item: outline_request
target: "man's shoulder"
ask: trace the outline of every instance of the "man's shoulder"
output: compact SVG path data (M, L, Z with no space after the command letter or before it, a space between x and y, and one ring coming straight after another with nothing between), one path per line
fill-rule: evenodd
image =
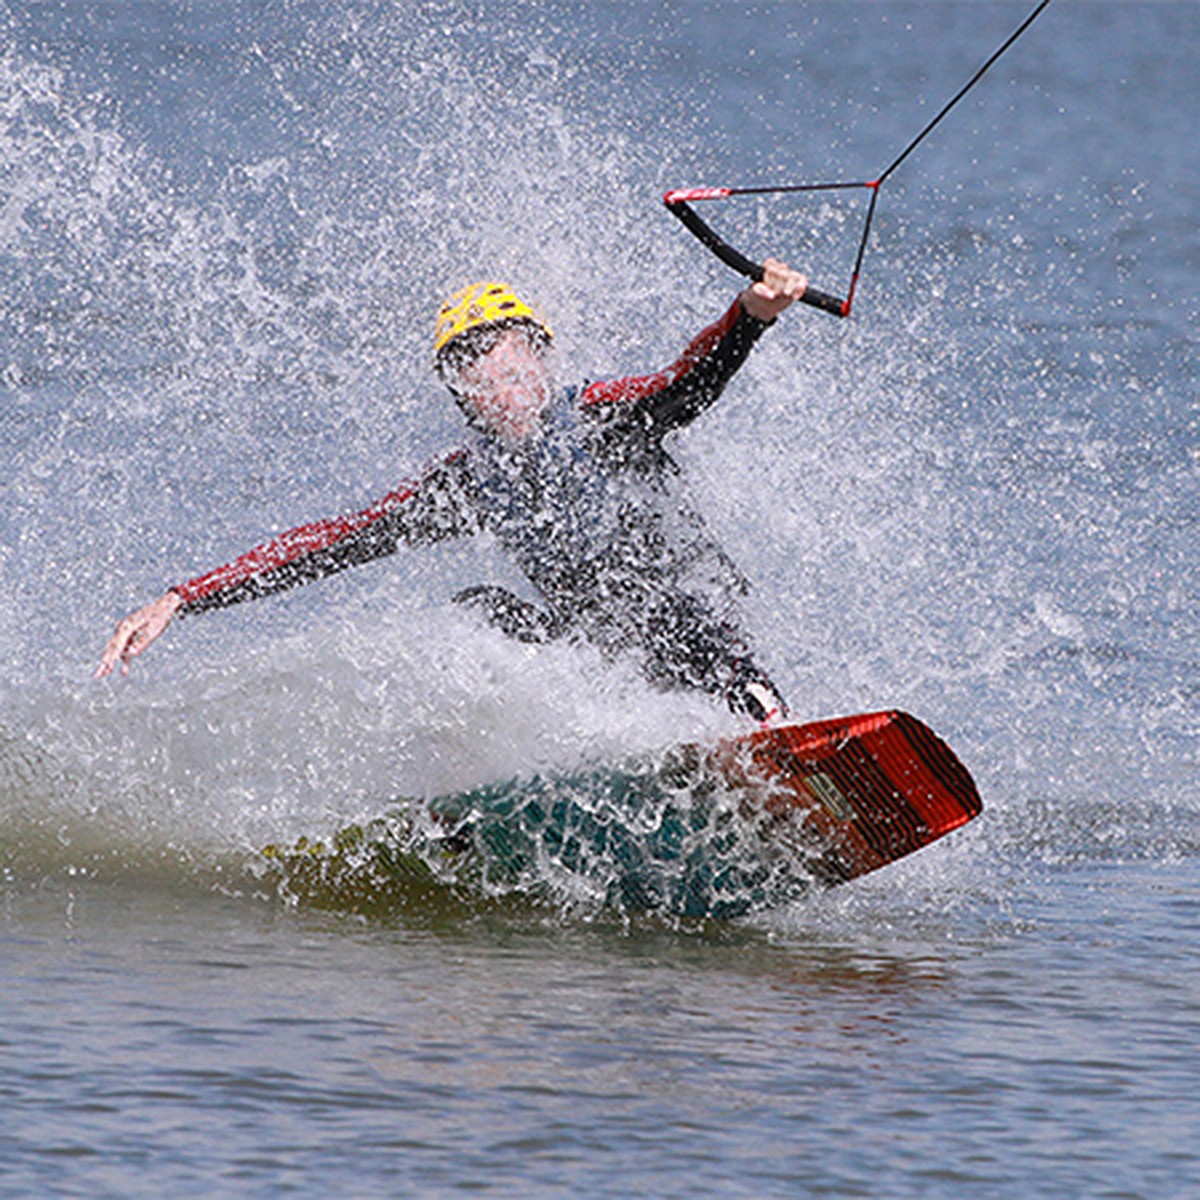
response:
M458 492L469 478L469 449L463 445L438 453L425 460L416 472L403 481L377 503L379 508L386 510L396 510L424 500L431 500L450 493Z
M421 488L441 480L459 476L470 461L471 453L468 445L459 445L437 452L426 459L417 470L410 484L413 488Z

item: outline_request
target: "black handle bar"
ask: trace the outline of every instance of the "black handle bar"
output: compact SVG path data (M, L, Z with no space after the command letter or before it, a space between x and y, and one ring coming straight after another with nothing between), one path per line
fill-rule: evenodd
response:
M676 194L668 193L664 198L664 204L697 239L732 269L755 282L762 281L765 269L727 243L708 225L700 217L690 205ZM849 302L809 286L800 298L801 302L836 316L845 317L849 315L850 306Z

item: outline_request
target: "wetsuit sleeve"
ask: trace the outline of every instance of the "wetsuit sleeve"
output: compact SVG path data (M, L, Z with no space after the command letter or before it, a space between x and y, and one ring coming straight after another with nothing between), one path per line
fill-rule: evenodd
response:
M581 398L584 409L598 416L615 416L661 434L688 424L715 401L770 322L763 322L745 312L739 297L720 319L704 329L691 341L677 360L664 370L649 375L629 377L590 384L584 389Z
M463 452L457 452L426 470L419 480L404 485L360 512L303 525L284 533L227 564L172 588L183 600L182 616L269 595L393 553L402 545L421 545L478 531Z

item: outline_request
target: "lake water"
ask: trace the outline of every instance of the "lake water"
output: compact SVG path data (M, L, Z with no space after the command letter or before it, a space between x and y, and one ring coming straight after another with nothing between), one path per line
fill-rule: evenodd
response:
M745 613L762 657L803 719L899 707L928 720L974 772L987 807L980 820L897 866L781 910L707 925L610 910L555 877L535 897L405 892L347 899L281 890L257 850L378 814L395 796L433 794L739 729L703 699L650 692L630 670L574 646L514 647L448 604L458 587L513 577L486 542L412 552L279 597L181 622L122 680L89 678L114 620L158 592L303 521L362 508L458 436L429 371L429 335L439 299L469 278L497 274L537 299L555 328L564 374L590 378L663 366L740 286L660 205L668 187L871 178L887 165L1033 7L1017 3L291 4L194 0L148 4L0 3L0 654L0 1196L302 1195L1187 1197L1200 1194L1200 968L1197 595L1200 435L1197 371L1200 157L1194 138L1200 5L1057 1L883 187L852 319L796 309L765 337L720 404L674 443L698 501L754 586ZM736 200L703 209L746 252L784 256L836 293L850 277L863 193Z

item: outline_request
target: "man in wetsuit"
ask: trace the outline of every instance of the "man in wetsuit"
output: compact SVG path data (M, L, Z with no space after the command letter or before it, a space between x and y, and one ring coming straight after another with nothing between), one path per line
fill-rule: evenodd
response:
M734 602L746 584L679 491L679 470L662 446L665 436L687 424L714 402L766 327L807 288L806 279L782 263L768 259L763 280L744 290L725 314L693 339L672 366L653 374L558 389L549 362L550 330L529 306L501 283L477 283L453 296L440 311L435 338L436 369L467 419L466 443L427 467L423 474L359 513L299 527L206 574L174 587L118 624L96 673L106 676L119 661L122 671L179 616L270 594L413 545L490 531L536 590L541 606L486 585L459 594L457 601L480 607L506 632L527 641L569 634L581 636L609 653L631 653L649 679L662 686L695 689L723 698L732 710L766 721L787 711L775 688L754 660L737 622Z

